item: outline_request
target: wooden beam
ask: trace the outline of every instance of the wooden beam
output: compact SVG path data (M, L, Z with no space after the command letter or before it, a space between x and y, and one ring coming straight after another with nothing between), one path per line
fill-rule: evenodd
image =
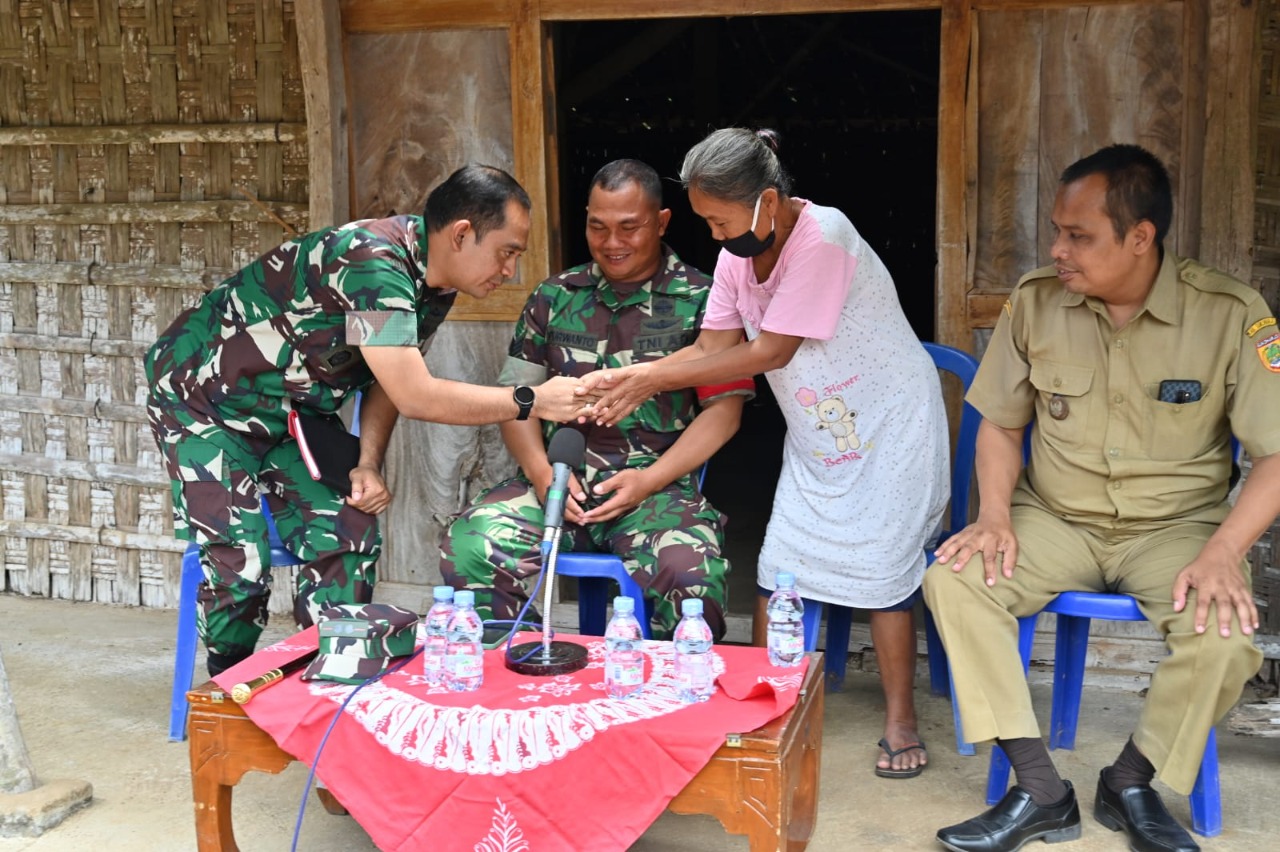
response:
M938 261L935 285L935 338L937 342L972 352L972 337L966 318L965 294L969 285L968 256L968 213L966 200L968 135L966 131L966 105L971 69L970 59L973 14L968 0L947 0L942 10L939 70L937 170L938 174L936 224Z
M1256 124L1254 120L1257 101L1260 53L1256 3L1245 0L1209 0L1208 55L1213 60L1207 66L1204 152L1201 217L1200 260L1247 282L1252 276L1251 252L1254 218Z
M98 224L107 225L139 223L250 222L273 223L271 216L252 202L225 201L141 202L126 203L29 205L17 204L0 205L0 224L45 226ZM307 205L284 202L269 202L270 209L287 222L306 222L308 213Z
M238 270L213 268L189 269L168 265L164 266L67 262L45 263L17 261L13 262L0 262L0 282L46 285L67 284L87 286L157 287L208 291Z
M985 328L994 328L1004 304L1010 295L1005 291L982 291L972 290L966 296L966 318L968 326L972 329Z
M346 223L350 217L350 166L347 104L342 26L338 0L297 0L296 24L298 32L299 54L307 118L309 211L308 231Z
M545 78L543 25L538 14L539 0L521 0L518 13L509 31L514 175L529 194L532 204L532 223L528 250L520 261L519 278L523 293L527 293L535 283L550 275L549 250L548 196L559 189L548 186L547 151L547 119L544 97ZM502 303L493 303L495 317L509 320L518 315L524 299L513 313ZM486 307L499 294L495 293L473 308Z
M345 32L381 33L403 31L419 31L435 29L470 29L483 28L504 29L516 19L522 4L521 0L340 0L342 28Z
M621 20L665 18L761 16L772 15L823 14L844 12L936 9L943 5L942 0L774 0L768 3L761 0L651 0L642 4L632 0L543 0L541 6L543 20Z
M301 139L306 131L306 124L277 122L273 123L200 124L150 124L128 125L9 127L0 129L0 145L100 145L141 143L148 144L286 142Z

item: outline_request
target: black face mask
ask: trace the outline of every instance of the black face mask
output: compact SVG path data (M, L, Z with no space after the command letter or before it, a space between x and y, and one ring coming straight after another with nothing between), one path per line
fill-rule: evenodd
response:
M754 210L751 225L747 232L734 238L719 241L720 246L730 253L741 258L753 258L768 250L774 242L775 233L772 221L770 233L763 239L758 238L754 232L758 219L762 195L757 198Z

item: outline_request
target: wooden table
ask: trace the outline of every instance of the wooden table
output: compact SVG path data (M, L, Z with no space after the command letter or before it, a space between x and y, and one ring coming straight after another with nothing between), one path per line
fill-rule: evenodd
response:
M753 732L729 735L701 772L668 804L671 811L680 814L706 814L717 818L730 833L748 836L752 852L775 850L798 852L806 847L815 823L819 786L824 701L822 653L813 652L797 703L788 712ZM242 708L210 681L186 694L191 707L188 728L197 842L199 852L236 852L231 810L233 789L248 770L279 773L294 759L246 716ZM342 814L342 807L325 791L319 791L327 811Z

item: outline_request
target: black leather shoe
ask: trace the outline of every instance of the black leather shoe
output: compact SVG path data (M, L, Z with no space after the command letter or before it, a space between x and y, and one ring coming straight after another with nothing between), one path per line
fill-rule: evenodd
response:
M1042 839L1049 844L1077 839L1081 836L1081 819L1075 792L1067 780L1067 793L1059 802L1046 806L1036 805L1024 788L1015 785L997 805L979 816L965 822L938 831L937 838L946 848L955 852L1014 852L1031 840Z
M1094 815L1096 820L1113 831L1125 830L1129 837L1131 850L1135 852L1199 852L1200 848L1181 825L1175 820L1165 807L1158 793L1150 786L1145 784L1128 787L1118 793L1111 791L1100 774L1096 795Z

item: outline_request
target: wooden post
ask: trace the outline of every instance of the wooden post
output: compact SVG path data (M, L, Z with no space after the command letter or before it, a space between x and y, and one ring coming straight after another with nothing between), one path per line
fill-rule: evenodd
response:
M297 0L295 17L298 34L300 61L306 103L308 144L309 230L315 230L347 222L350 217L351 201L343 38L338 0Z

